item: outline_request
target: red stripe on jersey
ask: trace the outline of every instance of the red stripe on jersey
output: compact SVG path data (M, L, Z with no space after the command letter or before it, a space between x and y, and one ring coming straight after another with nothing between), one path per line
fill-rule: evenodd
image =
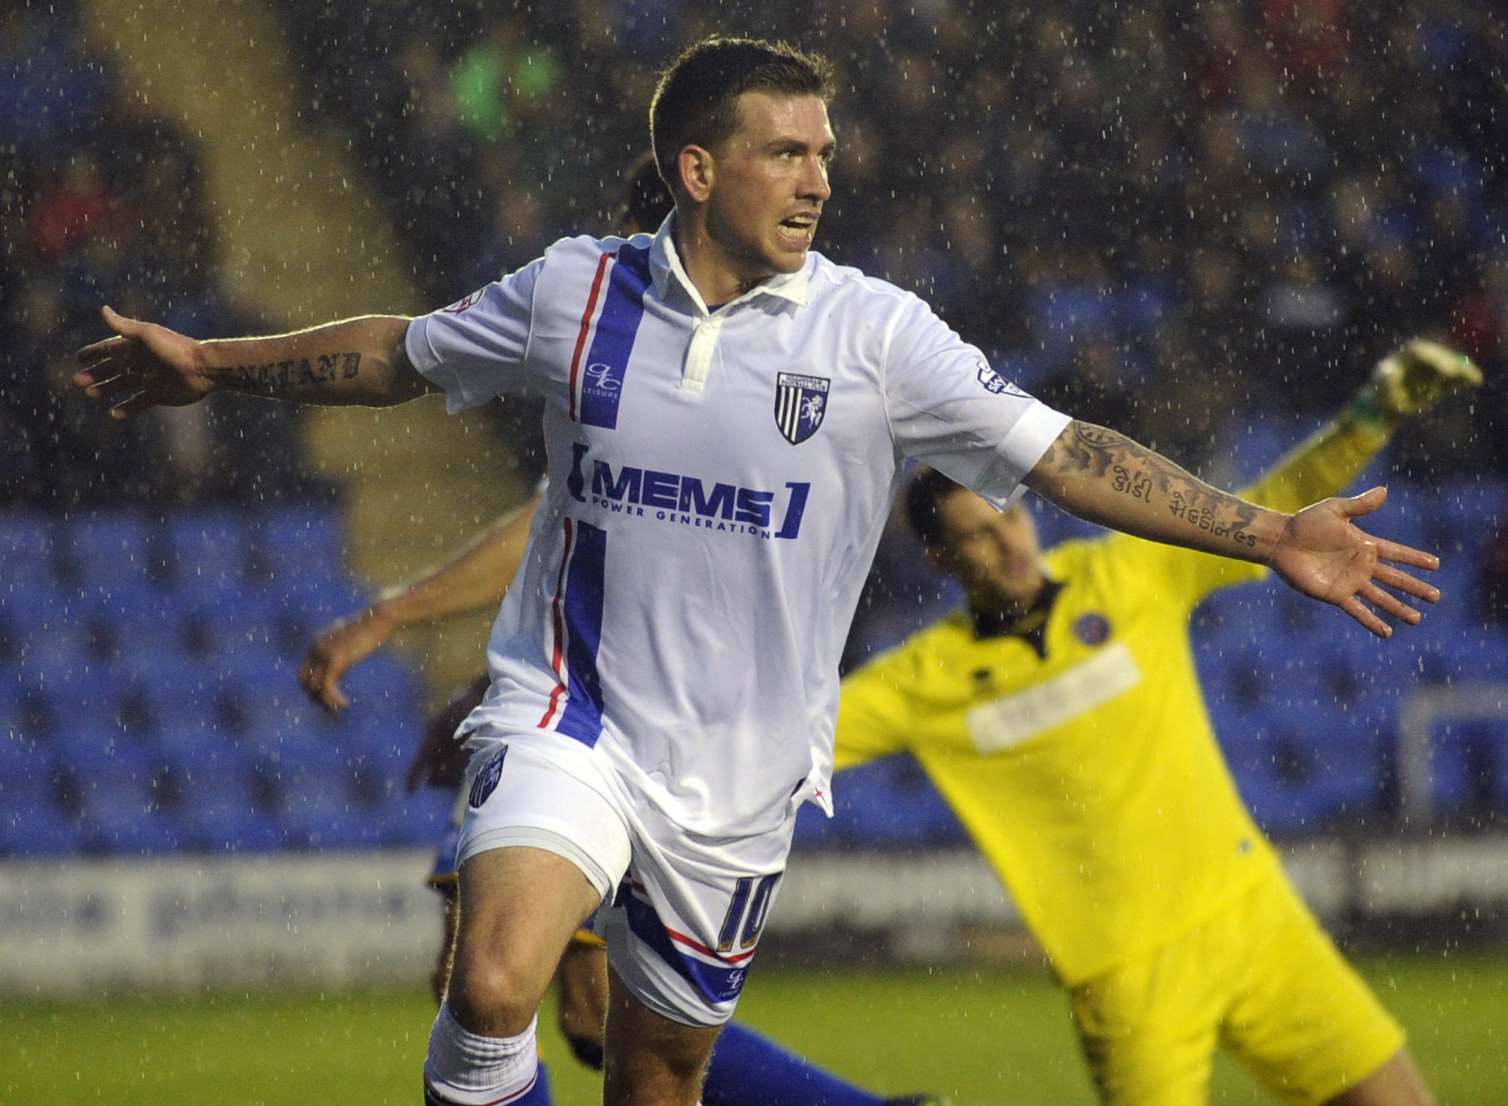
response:
M538 728L546 728L553 719L566 688L562 667L565 633L562 612L566 574L571 552L573 532L570 518L565 518L563 522L564 528L564 546L555 595L552 602L552 614L554 637L552 656L552 668L556 676L557 684L550 697L546 711L538 724Z
M586 342L597 303L610 255L604 252L600 257L582 320L572 359L569 381L569 416L572 421L577 420L577 393L580 361L586 346Z

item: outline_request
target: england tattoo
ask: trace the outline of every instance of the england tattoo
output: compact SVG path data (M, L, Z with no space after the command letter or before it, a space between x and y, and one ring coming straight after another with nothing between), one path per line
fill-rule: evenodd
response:
M265 363L221 367L211 371L210 375L217 383L236 391L269 396L283 395L305 387L337 380L349 380L357 377L361 370L362 354L358 352L339 352L304 358Z

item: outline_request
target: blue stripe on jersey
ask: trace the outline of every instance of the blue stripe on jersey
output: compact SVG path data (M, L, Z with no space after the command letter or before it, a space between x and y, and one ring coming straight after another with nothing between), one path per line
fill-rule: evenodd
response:
M593 747L601 733L603 704L600 675L597 668L597 655L601 637L605 578L606 531L577 520L575 543L567 573L564 614L567 631L568 693L567 705L555 729Z
M630 931L643 941L665 962L695 988L710 1003L718 1004L733 1001L741 991L748 973L748 964L752 958L737 966L725 966L708 963L681 953L665 929L652 905L636 896L625 886L620 893Z
M610 275L606 297L600 313L582 376L579 415L579 422L611 429L616 427L619 405L626 379L628 362L643 315L644 294L650 282L649 249L625 245L620 248Z

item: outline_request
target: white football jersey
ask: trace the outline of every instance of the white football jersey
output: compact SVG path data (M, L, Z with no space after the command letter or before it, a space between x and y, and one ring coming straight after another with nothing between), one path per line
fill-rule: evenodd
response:
M802 270L772 278L711 312L684 273L671 236L673 217L653 236L561 239L541 258L450 307L413 320L406 339L411 362L445 392L452 411L525 390L545 397L549 492L533 526L528 554L495 622L487 653L493 686L462 729L545 734L588 748L629 792L693 834L733 837L765 833L781 825L793 804L811 798L827 808L840 653L906 457L917 458L1002 506L1069 420L1008 384L916 296L810 253Z

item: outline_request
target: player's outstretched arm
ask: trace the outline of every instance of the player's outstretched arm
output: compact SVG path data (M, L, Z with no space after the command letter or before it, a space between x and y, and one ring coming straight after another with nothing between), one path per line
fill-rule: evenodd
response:
M115 336L87 345L76 354L84 367L71 379L90 398L103 404L114 418L124 418L154 406L185 406L221 390L302 403L383 406L404 402L433 390L408 361L403 342L409 319L396 316L368 316L335 322L290 334L257 338L196 340L159 325L121 316L106 306L101 315Z
M1379 488L1353 499L1328 499L1292 515L1264 508L1210 486L1162 456L1109 429L1074 420L1060 435L1026 477L1025 484L1081 518L1155 541L1270 565L1287 583L1306 594L1340 607L1372 632L1386 638L1392 631L1376 611L1413 624L1421 615L1383 586L1433 603L1439 591L1394 566L1400 564L1429 569L1439 566L1434 555L1365 534L1350 521L1381 506L1386 492Z
M501 601L524 556L530 525L542 497L535 495L527 503L504 515L446 561L409 582L387 589L374 604L325 628L310 645L297 679L314 702L335 713L350 704L339 683L347 671L381 646L397 629L494 607Z

